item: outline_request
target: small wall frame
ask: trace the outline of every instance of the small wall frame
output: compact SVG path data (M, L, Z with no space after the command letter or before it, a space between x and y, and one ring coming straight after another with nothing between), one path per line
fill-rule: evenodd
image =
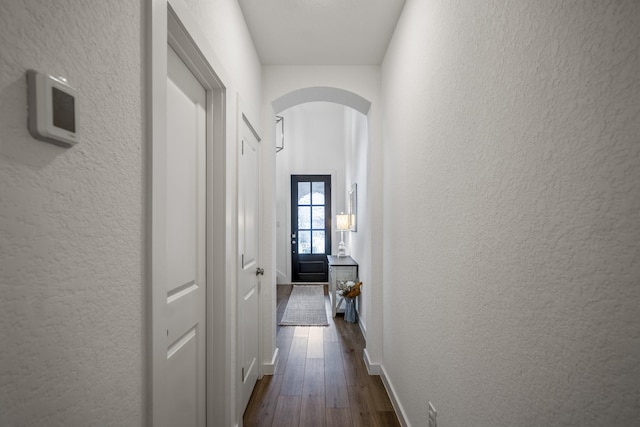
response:
M350 231L357 232L357 185L355 182L351 187L348 194L348 207L349 223L349 227Z

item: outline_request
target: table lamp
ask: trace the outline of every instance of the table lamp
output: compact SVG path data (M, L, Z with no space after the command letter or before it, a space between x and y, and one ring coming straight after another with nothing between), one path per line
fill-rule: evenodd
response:
M336 215L336 227L337 231L340 231L341 235L341 240L338 247L338 257L346 257L344 238L344 231L349 230L349 215L345 214L342 211L340 215Z

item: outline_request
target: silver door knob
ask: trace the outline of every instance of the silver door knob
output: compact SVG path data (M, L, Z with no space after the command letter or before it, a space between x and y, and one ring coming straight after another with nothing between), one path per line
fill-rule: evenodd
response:
M259 267L256 270L256 276L260 275L264 275L264 269Z

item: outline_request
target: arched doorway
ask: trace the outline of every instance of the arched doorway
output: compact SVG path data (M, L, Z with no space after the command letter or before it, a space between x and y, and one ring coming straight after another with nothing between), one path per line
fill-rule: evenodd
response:
M351 175L345 175L342 185L343 196L337 195L341 190L335 191L337 197L347 198L344 194L353 183L358 183L358 233L350 233L348 238L351 254L360 264L360 278L368 285L362 296L360 325L367 342L364 357L371 374L380 374L378 361L380 356L382 299L381 280L382 275L381 260L382 237L381 228L382 184L381 129L379 117L380 112L370 100L352 91L332 86L307 86L279 92L285 94L266 98L271 100L265 107L263 119L267 130L272 125L270 134L275 146L276 136L275 116L292 107L318 102L332 103L337 104L361 116L366 133L358 136L364 144L349 154L358 160L359 167L354 169ZM377 102L378 94L370 84L368 89L363 91ZM274 219L275 228L272 235L276 235L286 223ZM275 175L277 157L283 153L276 154L274 149L272 163ZM276 315L274 311L270 327L275 332ZM275 303L275 285L273 291L273 299L269 304ZM280 80L278 85L292 87L289 83L285 85ZM276 184L274 179L274 194Z
M335 69L300 69L295 67L269 70L265 78L263 90L262 128L266 147L264 160L265 242L269 245L263 248L268 269L266 277L270 282L263 287L262 300L262 329L261 347L264 374L272 373L278 358L278 349L276 345L276 281L276 236L278 228L287 224L276 219L276 155L276 146L280 145L276 132L276 116L291 107L319 102L336 104L361 117L366 133L360 136L362 143L360 150L353 150L362 165L348 180L346 174L341 185L343 193L353 181L358 182L358 231L345 239L349 242L351 254L360 264L359 275L367 287L362 296L361 328L367 342L364 357L370 373L380 374L380 365L382 296L381 286L382 268L382 162L381 129L377 71L368 68L353 70ZM327 82L326 86L307 84L314 82ZM344 199L348 196L335 195ZM348 90L341 87L354 88Z
M367 117L359 111L345 105L326 101L310 101L295 105L279 112L280 119L276 132L276 141L281 142L280 135L285 134L284 148L275 155L276 245L276 278L279 285L297 282L315 282L313 272L322 270L320 263L324 262L324 279L326 283L326 255L337 253L339 237L335 225L335 215L347 212L348 189L358 182L366 198L368 161L368 134ZM301 184L293 185L301 178L308 182L310 177L328 184L322 187L328 198L322 200L325 210L315 206L297 206L298 202L304 205L310 202L295 198ZM357 235L347 232L345 240L351 255L351 241L365 233ZM313 238L317 234L328 246L318 249ZM301 229L315 228L315 221L328 231L305 231ZM311 240L314 244L302 245ZM316 213L320 214L321 218L316 218ZM309 262L302 260L309 257Z

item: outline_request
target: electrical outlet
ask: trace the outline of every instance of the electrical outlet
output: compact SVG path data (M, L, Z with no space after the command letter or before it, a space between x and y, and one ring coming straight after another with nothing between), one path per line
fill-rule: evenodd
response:
M428 402L428 427L437 427L437 412L431 402Z

